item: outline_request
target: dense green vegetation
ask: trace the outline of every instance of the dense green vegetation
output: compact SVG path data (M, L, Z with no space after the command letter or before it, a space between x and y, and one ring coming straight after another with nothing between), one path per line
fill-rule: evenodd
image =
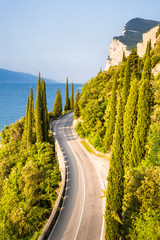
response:
M66 80L66 89L65 102L64 111L66 111L70 110L70 101L69 96L68 83L68 77Z
M71 97L70 100L70 110L73 110L74 108L74 86L72 81Z
M106 239L119 239L121 235L120 228L122 212L123 190L124 173L123 162L123 105L122 100L120 97L117 113L117 117L115 127L115 133L113 141L113 145L111 157L110 162L110 166L108 178L108 183L106 197L106 210L105 214L106 224L106 234L105 232Z
M21 119L14 124L4 128L1 133L0 162L0 239L5 240L16 239L24 239L26 240L37 239L43 227L46 223L54 206L58 193L61 177L55 156L54 139L51 133L48 131L49 127L47 107L45 82L39 77L37 85L37 91L36 106L34 111L33 91L31 87L30 96L27 101L26 116Z
M60 89L58 89L57 92L54 104L53 111L53 116L56 117L60 117L62 114L62 96L60 92Z
M74 109L74 116L75 118L79 118L80 116L80 111L78 103L79 105L79 91L77 88L77 92L75 96Z
M111 68L107 71L99 72L97 76L84 84L80 97L79 103L80 115L81 120L77 123L76 130L81 137L87 138L94 147L98 150L104 152L111 150L110 165L106 195L105 228L105 239L115 240L118 239L160 239L160 74L155 77L151 74L152 67L156 65L153 62L153 58L159 54L160 42L159 33L155 47L151 49L150 41L147 46L146 53L142 59L138 57L136 50L133 49L129 57L123 56L123 62L117 66Z
M67 77L66 82L66 87L65 102L64 111L62 111L62 96L60 92L60 89L57 90L56 98L55 99L53 109L49 114L49 119L56 119L62 115L62 114L67 112L71 110L74 110L74 84L72 83L71 93L71 97L69 98L68 80L68 79Z

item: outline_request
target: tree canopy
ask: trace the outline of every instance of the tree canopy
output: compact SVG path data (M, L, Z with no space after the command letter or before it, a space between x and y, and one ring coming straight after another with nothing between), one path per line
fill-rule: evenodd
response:
M5 127L1 132L0 163L0 239L8 240L9 239L17 239L34 240L38 238L51 213L53 207L57 198L61 176L57 162L55 158L55 148L53 135L48 130L48 118L45 83L38 77L36 107L34 111L33 93L32 86L31 88L30 97L27 98L26 116L8 127Z

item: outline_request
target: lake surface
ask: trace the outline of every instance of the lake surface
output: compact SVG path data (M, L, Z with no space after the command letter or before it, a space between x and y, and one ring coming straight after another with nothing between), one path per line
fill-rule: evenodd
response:
M30 94L30 89L31 85L32 85L33 88L34 102L36 98L36 84L31 84L30 83L24 84L13 84L7 83L9 84L0 84L0 132L4 127L5 125L8 126L21 118L23 116L25 116L26 110L27 96L31 95ZM65 94L66 84L60 83L47 83L46 85L46 89L47 101L48 111L52 111L56 95L56 92L58 88L60 89L62 96L62 104L64 109L65 99ZM81 90L82 84L74 84L74 96L76 93L78 87L80 91ZM71 94L71 84L69 84L69 97Z

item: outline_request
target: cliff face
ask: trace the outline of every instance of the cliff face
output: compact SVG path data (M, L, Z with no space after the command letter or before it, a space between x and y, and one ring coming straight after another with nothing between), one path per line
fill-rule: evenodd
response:
M130 53L132 48L136 48L138 42L142 41L142 37L143 33L148 31L154 27L158 25L159 22L158 21L146 20L138 18L135 18L131 20L124 26L122 33L122 36L116 37L114 37L110 46L109 53L106 63L105 70L108 70L110 66L118 65L122 60L123 53L124 51L127 57ZM139 48L140 50L138 51L142 52L142 48L144 48L140 46Z
M158 63L152 70L153 75L155 76L160 73L160 63Z
M119 64L122 60L123 52L125 52L125 55L128 56L129 56L130 52L131 51L127 50L127 46L125 45L121 42L119 40L113 39L110 46L108 58L106 62L106 65L105 70L108 70L110 66L114 66Z
M148 32L143 34L142 41L143 39L142 43L138 43L137 46L137 53L140 57L144 57L143 56L145 53L147 45L147 42L151 40L151 45L153 49L155 42L156 44L156 34L158 30L159 26L157 26L153 28Z

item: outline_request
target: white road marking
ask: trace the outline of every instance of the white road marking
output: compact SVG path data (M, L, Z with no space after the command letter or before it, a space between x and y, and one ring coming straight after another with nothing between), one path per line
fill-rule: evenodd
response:
M84 212L85 198L85 188L86 190L85 184L85 180L84 175L81 164L80 163L79 159L73 150L73 149L70 143L68 141L68 144L72 150L72 152L76 159L80 167L83 180L83 184L84 194L83 202L82 209L79 222L77 230L75 235L74 240L76 240L79 230L82 219L83 214ZM66 135L64 131L64 127L63 129L64 135L66 139L67 139Z
M104 239L104 235L105 225L104 217L103 215L102 226L101 235L100 240L103 240ZM103 186L105 189L105 185L100 176L99 173L96 168L95 168L101 184L101 188L102 186L102 181L103 183L104 186ZM82 144L78 141L77 137L75 137L75 138L78 143L81 147L81 148L85 150L85 149ZM103 200L104 204L103 209L104 207L103 211L105 211L105 199L104 202ZM72 132L74 136L75 136L73 129L72 128Z
M51 232L48 239L49 240L51 239L51 236L54 231L56 226L58 222L62 211L65 203L65 200L67 195L68 187L68 183L69 185L68 180L65 188L66 190L65 189L65 194L63 199L62 204L60 211L60 212L57 219ZM68 179L68 168L66 168L67 178L65 179ZM60 120L58 120L55 125L55 129L57 124ZM64 155L63 156L64 158Z
M86 188L85 183L85 179L83 171L82 166L79 159L74 151L72 151L72 153L75 157L81 170L82 177L83 179L83 183L84 195L82 209L79 221L77 230L75 235L74 240L76 240L76 238L77 238L80 227L81 224L84 211L85 199L85 190ZM59 220L62 210L64 206L66 197L67 195L68 185L68 181L67 181L65 194L64 197L62 204L62 206L58 217L56 221L49 237L48 240L51 240L51 236L54 231L57 224ZM100 240L103 240L104 232L104 215L103 217L102 228L101 232L101 236ZM65 137L67 140L67 137L64 131L64 128L66 126L64 126L66 122L66 119L63 123L63 127L61 128L59 129L62 129L63 128L63 130L62 130ZM83 150L83 147L80 142L76 139L76 143L77 141L78 143L81 147ZM58 120L55 125L55 135L56 133L56 126L60 120ZM68 140L68 142L67 142L71 149L73 150L73 149L71 145ZM68 168L66 168L67 180L68 178ZM75 136L72 128L71 128L73 136ZM100 177L98 173L99 178L100 180Z

